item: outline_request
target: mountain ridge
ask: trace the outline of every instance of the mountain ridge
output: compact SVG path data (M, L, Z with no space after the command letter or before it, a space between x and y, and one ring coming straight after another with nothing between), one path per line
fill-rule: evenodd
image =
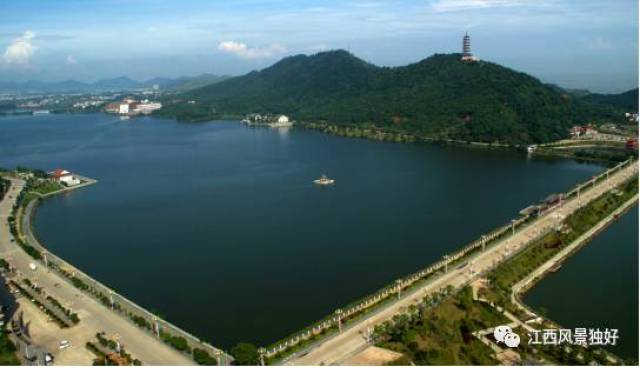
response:
M297 120L312 122L321 121L339 125L373 126L437 138L492 142L498 141L515 144L544 142L566 137L572 124L583 123L602 112L598 109L585 103L568 93L563 93L532 76L488 61L462 62L459 54L436 54L414 63L395 67L380 67L367 62L344 50L334 50L311 55L297 55L287 57L266 68L184 93L184 99L198 102L189 106L167 106L161 114L191 120L215 119L227 115L240 115L253 112L286 114Z
M174 78L157 77L143 81L138 81L125 76L103 79L93 82L82 82L71 79L53 82L46 82L34 80L29 80L25 82L0 82L0 91L11 92L92 92L115 91L127 91L137 89L150 88L157 84L161 89L176 90L180 91L200 87L218 82L230 77L226 75L218 75L207 73L194 76L185 76Z

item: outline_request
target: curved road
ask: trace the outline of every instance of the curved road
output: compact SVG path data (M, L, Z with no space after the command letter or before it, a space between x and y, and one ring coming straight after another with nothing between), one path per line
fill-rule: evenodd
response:
M96 300L83 294L65 279L53 272L49 272L39 266L34 272L29 268L29 264L34 261L12 240L7 219L19 193L24 186L24 181L18 179L10 178L12 184L9 191L0 203L0 257L8 260L20 273L36 282L45 289L47 293L60 301L64 306L71 307L80 317L80 323L68 329L56 329L55 335L46 335L47 349L55 355L59 353L61 358L56 358L57 363L77 365L91 365L92 361L86 353L73 353L69 350L59 351L56 344L63 339L69 340L74 348L80 348L85 349L85 343L95 338L95 334L100 331L104 331L109 335L118 335L121 342L133 358L137 358L147 365L193 365L194 363L190 358L173 349L157 338L135 326L132 322L111 311Z

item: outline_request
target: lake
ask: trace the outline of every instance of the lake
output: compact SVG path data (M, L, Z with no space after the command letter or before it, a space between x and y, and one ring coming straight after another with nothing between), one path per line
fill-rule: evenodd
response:
M621 357L638 359L638 226L638 207L634 206L624 215L601 233L579 251L565 261L559 271L543 279L524 296L525 303L539 309L544 308L548 317L565 327L572 329L577 327L619 329L619 337L617 345L609 349Z
M436 260L516 216L518 211L554 192L563 191L603 170L601 166L568 160L528 159L526 154L511 151L414 144L398 144L338 137L303 129L250 128L233 121L186 123L147 117L124 120L104 114L0 117L0 166L13 167L19 165L50 170L60 167L99 180L98 184L46 200L37 212L35 223L37 235L50 250L131 299L215 345L227 347L244 340L263 346L299 329L334 310ZM324 173L337 181L333 187L317 187L312 181Z

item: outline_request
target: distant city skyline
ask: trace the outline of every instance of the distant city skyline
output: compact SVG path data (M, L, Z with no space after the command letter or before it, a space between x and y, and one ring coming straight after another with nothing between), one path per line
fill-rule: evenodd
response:
M502 0L459 0L391 1L244 0L231 2L194 0L85 1L65 0L50 2L26 0L3 4L0 28L0 82L33 80L56 81L71 79L86 82L122 76L138 80L195 75L203 73L239 75L268 66L288 55L309 54L331 49L347 49L360 58L380 66L397 66L416 62L435 53L461 52L462 38L467 31L472 38L474 54L482 59L504 65L566 88L582 88L605 93L624 91L638 86L638 6L636 1Z

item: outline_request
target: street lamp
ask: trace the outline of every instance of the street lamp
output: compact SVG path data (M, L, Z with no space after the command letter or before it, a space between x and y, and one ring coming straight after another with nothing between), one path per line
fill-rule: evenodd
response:
M448 271L448 265L449 255L444 255L443 258L445 262L445 273L449 272Z
M265 364L265 360L264 358L266 353L266 349L263 347L262 347L258 349L258 352L260 356L260 361L262 366L266 365Z
M484 251L486 246L486 241L487 237L486 235L482 235L481 238L482 251Z
M397 291L398 299L400 299L401 293L402 280L401 279L397 279L396 281Z
M515 225L516 221L517 220L513 219L511 221L512 237L515 233Z
M341 309L337 309L335 312L335 313L337 316L337 321L340 334L342 331L342 324L341 315L343 311Z
M114 309L114 299L113 295L115 293L111 290L109 290L110 304L112 309Z

